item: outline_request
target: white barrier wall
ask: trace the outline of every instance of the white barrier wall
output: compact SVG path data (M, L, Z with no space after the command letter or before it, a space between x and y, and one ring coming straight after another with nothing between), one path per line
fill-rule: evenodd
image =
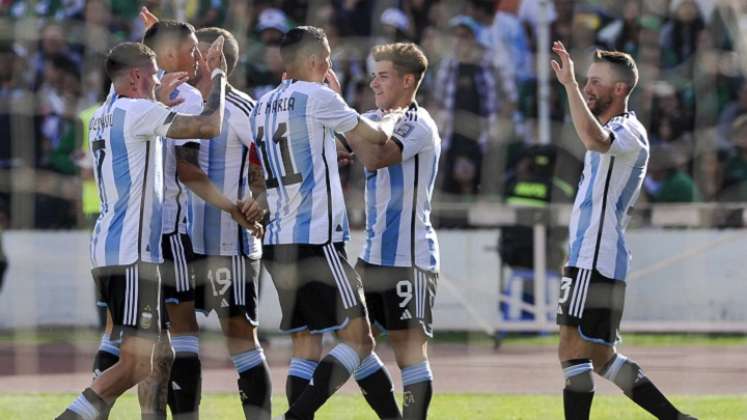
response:
M628 237L634 256L627 294L625 319L629 322L644 321L701 323L729 321L747 323L747 283L744 273L747 257L747 230L672 230L642 229L629 232ZM4 247L10 261L4 288L0 293L0 328L32 327L38 325L95 325L97 320L94 304L94 291L89 269L88 232L35 232L11 231L4 234ZM439 233L442 258L442 270L436 302L435 325L436 329L490 331L495 328L497 317L497 296L500 263L495 248L498 230L472 230L466 231L444 230ZM279 323L280 315L274 288L268 278L264 285L260 308L260 318L264 328L275 329ZM350 261L354 263L360 250L361 232L355 232L348 246Z

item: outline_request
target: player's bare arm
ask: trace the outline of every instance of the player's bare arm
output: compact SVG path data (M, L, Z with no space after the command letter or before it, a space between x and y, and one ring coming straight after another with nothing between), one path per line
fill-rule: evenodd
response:
M212 74L211 82L212 86L202 113L195 116L189 116L180 114L176 115L167 133L167 137L177 139L188 139L192 138L209 139L217 136L221 133L225 105L226 69L226 61L222 51L224 39L220 36L211 46L206 59L209 68Z
M599 121L594 117L587 104L580 89L575 77L574 64L569 54L561 41L556 41L553 45L552 50L560 57L560 64L556 60L552 60L551 64L558 80L564 87L568 97L569 107L572 119L578 135L582 142L588 150L604 153L608 151L611 145L611 141L610 132L603 128Z
M230 214L236 222L245 228L252 230L255 229L254 220L247 220L242 214L238 205L234 203L226 197L219 191L200 167L199 164L199 147L195 143L183 146L179 146L175 148L177 163L177 173L181 181L194 193L206 202Z
M401 162L401 155L402 149L392 137L394 126L403 114L399 111L387 113L380 122L375 123L361 116L358 125L352 130L345 134L345 136L352 150L368 170L372 171L397 163ZM382 142L380 136L385 137Z

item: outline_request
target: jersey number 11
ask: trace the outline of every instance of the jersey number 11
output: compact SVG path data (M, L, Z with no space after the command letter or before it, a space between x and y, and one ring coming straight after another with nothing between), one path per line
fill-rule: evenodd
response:
M284 175L280 174L280 181L284 185L290 185L302 182L302 178L301 174L296 172L292 161L287 134L287 123L279 123L277 129L272 137L272 142L278 145L280 152L283 168ZM264 127L260 126L257 130L257 134L255 141L261 152L263 161L263 165L267 174L266 184L267 188L276 188L280 185L277 176L273 171L268 153L269 149L273 147L272 144L267 144L264 140Z

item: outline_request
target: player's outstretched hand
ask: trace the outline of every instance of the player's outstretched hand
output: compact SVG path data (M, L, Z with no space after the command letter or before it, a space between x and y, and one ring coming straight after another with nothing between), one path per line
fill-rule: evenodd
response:
M552 48L553 52L557 54L560 59L560 64L557 60L552 60L551 63L553 69L559 82L564 85L572 84L576 82L574 68L574 63L562 42L559 41L555 41Z
M341 85L337 76L335 72L330 68L327 72L325 77L325 81L330 89L341 95L342 90Z
M208 68L211 73L214 69L218 68L226 72L227 68L226 60L223 51L224 38L222 35L215 39L215 41L211 45L206 56L206 60Z
M140 10L139 14L139 18L143 23L146 31L160 20L146 7L144 5Z
M166 73L161 79L160 85L156 91L156 99L168 107L174 107L184 102L184 98L178 98L173 94L178 86L185 82L190 78L187 72L172 72L170 73Z
M255 200L250 199L245 201L239 201L238 206L241 210L241 212L247 221L252 223L256 221L261 221L264 217L266 210Z

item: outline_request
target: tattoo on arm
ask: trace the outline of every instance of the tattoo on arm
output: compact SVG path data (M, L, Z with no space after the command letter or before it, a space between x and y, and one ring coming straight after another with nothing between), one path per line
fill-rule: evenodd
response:
M207 139L217 136L216 129L220 129L222 123L225 98L225 88L226 84L225 77L221 76L217 76L212 79L212 87L202 112L198 115L189 115L177 114L167 133L167 137L180 139L189 138L194 138Z

